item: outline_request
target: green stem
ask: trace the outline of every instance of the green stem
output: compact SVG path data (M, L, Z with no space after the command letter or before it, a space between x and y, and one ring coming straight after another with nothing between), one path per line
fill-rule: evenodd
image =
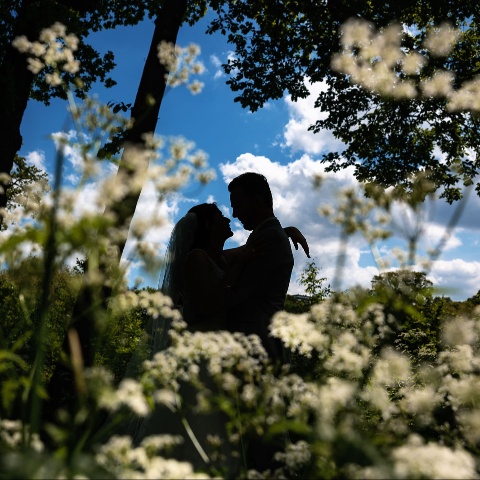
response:
M200 455L205 463L209 465L210 461L206 453L199 442L189 424L185 416L182 412L181 403L181 399L177 394L176 400L179 407L176 411L180 413L182 423L189 437Z
M30 421L30 433L39 433L41 421L42 400L39 392L42 387L42 380L41 376L45 361L46 355L46 347L48 327L48 319L50 288L53 275L54 265L56 253L56 243L55 239L56 225L56 218L59 205L63 166L65 155L61 144L56 156L53 196L53 203L49 218L46 225L47 231L47 236L45 245L44 262L44 269L42 283L42 291L40 301L40 323L37 335L37 349L32 374L32 380L30 389L27 393L31 400Z
M210 461L207 455L201 445L197 439L186 418L182 415L181 419L184 427L192 442L205 463L209 465Z

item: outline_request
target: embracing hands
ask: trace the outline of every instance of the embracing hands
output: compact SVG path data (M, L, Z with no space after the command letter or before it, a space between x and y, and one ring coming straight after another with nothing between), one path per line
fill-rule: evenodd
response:
M295 249L298 250L298 245L301 245L307 257L310 258L309 246L306 239L297 227L291 226L283 228L286 234L291 240L294 245Z

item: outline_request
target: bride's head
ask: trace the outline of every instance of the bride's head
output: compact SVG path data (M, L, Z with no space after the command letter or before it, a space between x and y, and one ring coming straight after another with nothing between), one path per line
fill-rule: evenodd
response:
M197 226L193 242L191 249L199 248L204 249L219 243L223 246L224 242L233 235L230 225L230 219L225 217L215 203L205 203L194 206L187 213L195 213L197 220Z

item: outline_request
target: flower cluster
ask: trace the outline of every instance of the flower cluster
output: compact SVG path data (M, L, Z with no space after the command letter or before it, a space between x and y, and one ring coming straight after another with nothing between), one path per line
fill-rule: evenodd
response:
M140 479L159 478L193 479L210 478L206 475L195 474L191 464L158 455L172 446L181 442L183 438L165 435L160 435L145 438L139 447L133 447L131 438L127 436L112 436L107 443L101 446L96 456L97 463L118 478Z
M419 50L407 50L402 43L404 36L409 34L401 25L392 24L379 31L369 22L357 19L348 21L342 27L341 52L332 57L332 68L349 76L353 82L381 95L398 99L409 99L422 97L444 97L447 101L447 109L451 111L465 110L470 111L480 111L480 76L476 76L471 80L467 81L459 88L455 90L455 72L443 69L436 69L430 76L423 76L422 73L429 61L425 51L433 58L448 56L461 37L461 31L445 23L427 31L425 38Z
M30 435L30 429L28 425L24 425L20 420L10 420L4 419L0 421L0 450L4 450L6 446L10 450L22 449L25 446L27 437L29 437L29 447L35 452L39 452L43 451L45 447L37 432Z
M186 47L181 47L168 42L162 41L157 47L159 62L166 67L167 72L165 78L168 85L174 87L187 83L187 87L194 95L200 93L204 84L196 79L189 83L190 75L199 75L203 74L205 67L197 58L200 53L200 48L196 44L191 44Z
M61 71L73 74L78 73L80 66L80 62L74 58L74 53L78 47L78 38L73 34L67 34L65 26L57 22L49 28L43 29L40 34L38 41L30 42L25 35L17 37L12 41L12 45L21 52L29 55L28 60L28 68L32 73L37 74L47 67L51 70L45 74L45 81L52 86L57 86L62 84Z
M142 190L146 181L151 181L160 199L182 187L194 171L205 168L206 155L184 139L163 139L150 135L144 138L144 148L128 147L121 170L111 178L98 166L92 151L127 125L113 115L110 109L87 99L84 109L72 109L75 120L87 129L85 148L79 148L80 187L94 183L99 194L92 211L76 212L81 188L63 189L40 203L39 185L24 194L22 212L36 218L19 224L1 239L0 250L6 262L35 245L44 256L45 271L88 251L86 272L81 276L83 284L92 288L87 308L94 313L97 329L124 316L144 331L151 327L150 348L145 348L134 328L123 336L137 346L131 362L135 378L124 377L116 386L113 372L101 365L115 359L98 357L94 368L82 368L81 354L74 357L78 405L69 412L60 409L42 432L50 441L44 445L25 419L0 421L0 453L8 475L25 477L44 476L44 459L60 466L58 475L127 478L198 478L241 476L254 478L479 478L478 449L480 438L480 311L475 311L467 318L442 319L438 345L429 355L415 357L399 347L398 339L414 332L388 301L360 289L333 295L299 316L280 311L271 321L271 335L280 339L287 351L310 363L309 374L301 375L293 363L279 368L271 364L259 337L221 331L202 332L189 330L171 299L159 292L129 290L114 249L129 233L114 211L99 212ZM355 81L383 94L412 98L418 89L411 79L422 71L426 56L401 50L402 28L392 25L380 33L362 22L345 26L344 53L333 61ZM408 205L414 215L429 192L427 175L423 175L408 193L400 188L387 192L370 186L365 200L352 189L345 191L334 219L346 237L360 231L372 243L389 235L385 227L392 219L392 204ZM77 43L59 24L43 32L38 44L21 37L14 42L19 49L38 58L29 62L36 73L46 65L73 74L77 66L65 49L75 50ZM10 376L2 391L24 403L45 394L37 375L33 381L21 349L26 337L35 330L25 321L28 332L14 339L12 351L1 352L2 365L18 364L20 381ZM168 81L173 85L188 82L190 73L201 73L203 67L194 61L199 52L194 46L184 50L165 44L159 46L159 59L170 72ZM270 439L275 447L273 470L254 471L242 462L244 445L259 439ZM97 429L98 412L110 414L105 431L134 417L143 431L162 430L146 436L115 434L105 439ZM443 25L424 41L431 55L447 55L458 34ZM420 86L424 95L444 94L457 109L448 73L439 72ZM153 222L137 219L131 230L136 242L144 240ZM187 444L195 448L201 466L188 461L176 452ZM38 313L43 333L55 319L47 307ZM31 371L41 371L46 379L49 374L39 354ZM73 136L65 135L55 138L65 153ZM408 289L402 284L396 292L394 307L400 302L399 297ZM147 264L152 249L139 243ZM21 293L19 311L29 317ZM105 289L111 292L106 300L98 294ZM166 144L168 152L161 162L161 150ZM59 321L64 332L69 319ZM37 407L30 416L39 421ZM69 331L71 347L78 347ZM47 77L56 85L57 77Z

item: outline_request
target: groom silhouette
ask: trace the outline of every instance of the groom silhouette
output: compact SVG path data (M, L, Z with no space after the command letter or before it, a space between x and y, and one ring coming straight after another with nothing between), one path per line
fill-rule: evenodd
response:
M255 334L259 336L265 349L272 360L278 363L286 362L281 341L269 335L269 327L272 316L278 311L283 309L286 295L294 262L289 240L279 221L274 215L272 194L267 179L262 175L250 171L233 179L228 186L233 217L238 219L246 230L252 231L244 247L254 246L255 256L244 268L231 293L227 311L227 320L231 330L247 334Z

